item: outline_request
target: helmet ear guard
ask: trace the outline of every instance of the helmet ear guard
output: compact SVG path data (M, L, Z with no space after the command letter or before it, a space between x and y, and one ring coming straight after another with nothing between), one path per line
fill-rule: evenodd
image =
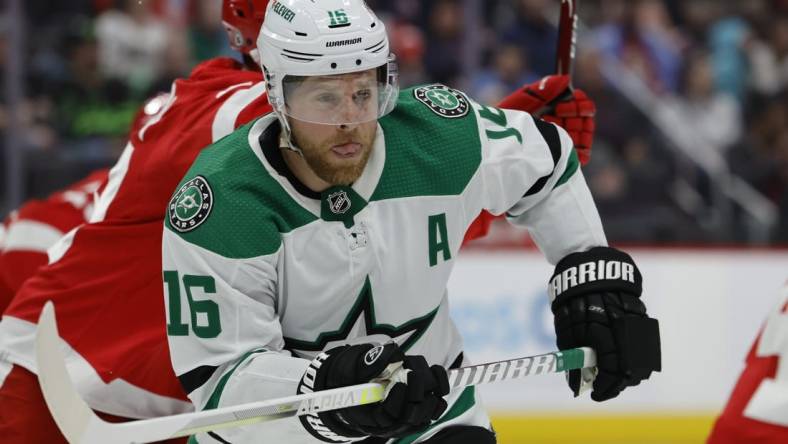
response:
M266 89L269 103L272 107L273 112L276 116L282 128L284 139L287 144L286 148L296 152L302 154L299 148L297 148L292 138L292 133L289 122L283 111L285 106L284 99L284 94L277 74L271 74L263 63L261 66L266 84Z
M396 55L394 53L390 53L385 68L385 81L387 85L391 85L391 88L382 106L384 111L383 115L390 113L396 106L399 93L399 72Z

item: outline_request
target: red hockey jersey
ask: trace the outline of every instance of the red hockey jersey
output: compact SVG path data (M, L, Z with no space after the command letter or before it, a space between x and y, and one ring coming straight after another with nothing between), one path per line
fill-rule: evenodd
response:
M108 170L99 170L92 173L87 177L63 190L54 193L43 200L31 200L27 202L16 211L10 214L0 228L3 234L0 238L0 312L4 311L23 282L33 275L40 267L48 263L47 251L61 237L76 227L86 222L92 210L95 196L107 178Z
M777 302L772 310L746 359L746 367L742 372L721 414L717 420L708 439L706 444L736 444L741 443L780 444L788 442L788 283L786 283Z
M70 348L68 359L69 370L81 393L94 409L122 417L139 418L176 413L192 409L172 371L167 346L161 265L161 243L163 219L172 192L201 149L230 133L237 127L270 111L261 73L242 70L238 63L230 59L213 59L198 66L187 79L175 81L168 99L159 112L142 123L135 124L127 146L109 175L108 181L96 203L89 222L61 239L49 252L50 263L24 283L0 322L0 343L7 353L7 360L35 372L33 345L35 324L45 300L54 300L60 334Z

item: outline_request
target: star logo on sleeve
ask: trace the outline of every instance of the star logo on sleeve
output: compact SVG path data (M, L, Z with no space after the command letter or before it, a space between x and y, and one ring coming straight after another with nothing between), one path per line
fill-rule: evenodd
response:
M202 176L197 176L188 181L178 190L169 203L168 212L170 225L176 230L183 233L194 230L206 220L210 214L213 207L213 194L211 188L206 179Z
M467 98L459 91L440 84L425 86L414 89L414 97L429 108L433 112L438 115L445 118L456 118L463 117L468 114L470 106Z
M320 351L333 347L332 343L340 344L349 338L383 335L393 340L406 352L424 333L432 322L438 311L438 307L423 316L413 319L398 326L378 323L375 316L375 310L371 284L368 276L367 277L358 297L340 327L334 331L320 333L315 341L308 341L290 338L285 338L285 348L294 351L313 352Z

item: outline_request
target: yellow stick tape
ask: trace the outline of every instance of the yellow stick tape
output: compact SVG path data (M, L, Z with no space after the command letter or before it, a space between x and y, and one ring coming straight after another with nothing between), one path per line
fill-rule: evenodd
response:
M375 387L375 388L363 390L362 393L361 400L362 404L366 404L379 401L383 399L383 388L379 387Z

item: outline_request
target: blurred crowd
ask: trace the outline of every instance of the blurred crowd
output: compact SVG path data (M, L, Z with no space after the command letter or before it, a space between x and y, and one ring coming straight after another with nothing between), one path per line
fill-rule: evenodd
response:
M788 0L579 0L581 25L574 85L583 89L598 103L597 130L591 163L584 169L612 241L624 243L788 243ZM95 167L112 164L125 143L129 123L146 97L168 89L172 79L186 75L201 60L220 55L233 56L220 22L220 0L25 0L21 58L25 100L16 116L23 136L25 197L41 196L79 178ZM495 103L519 86L554 72L559 0L367 0L386 22L399 63L402 86L439 81L462 89L481 102ZM0 20L0 71L4 73L11 60L7 32L14 19L5 13ZM0 131L7 132L8 120L5 92L0 90ZM495 236L504 242L518 242L520 234L498 229ZM0 172L6 168L0 156Z

